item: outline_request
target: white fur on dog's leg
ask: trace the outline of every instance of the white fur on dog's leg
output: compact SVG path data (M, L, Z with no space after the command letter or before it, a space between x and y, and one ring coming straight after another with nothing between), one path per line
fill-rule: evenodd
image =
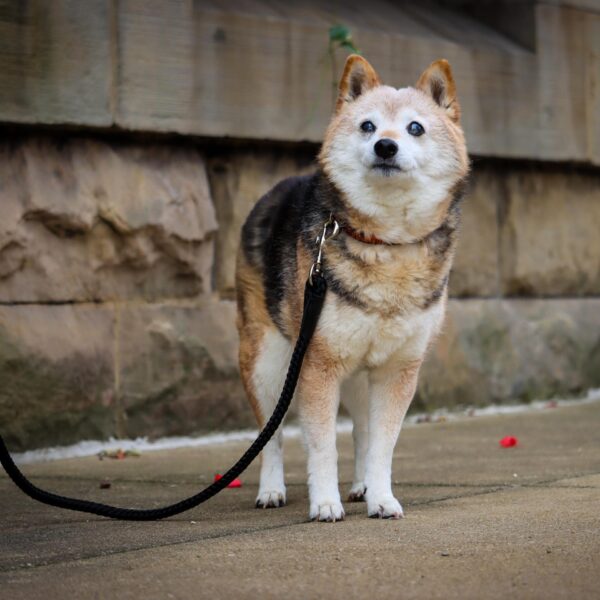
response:
M300 421L308 457L307 464L310 505L308 514L312 520L332 522L343 520L344 514L338 487L338 479L336 437L336 420L339 402L339 384L335 373L328 372L323 367L323 361L317 360L313 362L314 358L309 355L305 361L298 390L298 405Z
M338 487L337 466L337 453L335 443L335 424L332 425L332 433L325 431L321 441L307 443L309 457L308 461L310 509L309 514L311 520L330 522L336 522L344 519L345 513L342 505Z
M259 491L256 500L256 508L276 508L284 506L286 502L286 491L284 481L284 473L282 449L282 437L281 430L278 430L271 440L267 444L263 450L262 455L262 459Z
M266 331L263 338L254 371L252 381L260 411L265 419L269 418L273 411L281 391L292 349L290 343L284 338L280 332L273 328ZM282 438L281 428L279 428L273 437L266 445L261 454L261 466L259 491L256 500L256 508L277 508L285 505L286 499L286 490L284 482L284 472Z
M361 502L365 500L366 487L364 483L366 454L368 447L368 416L369 412L368 383L366 373L362 372L347 379L342 386L341 395L341 401L348 411L353 421L354 463L354 479L348 497L348 502Z
M391 481L393 452L405 414L415 392L419 364L402 370L383 368L371 375L371 391L369 417L369 431L374 433L370 435L366 463L366 472L365 476L367 508L369 517L378 518L400 519L403 515L402 507L392 492Z

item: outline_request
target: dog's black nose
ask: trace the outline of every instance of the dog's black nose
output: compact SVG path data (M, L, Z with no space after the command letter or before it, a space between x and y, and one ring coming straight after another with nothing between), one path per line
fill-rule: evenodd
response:
M387 159L393 157L398 151L398 145L392 139L386 138L382 138L375 144L374 149L377 156L383 159Z

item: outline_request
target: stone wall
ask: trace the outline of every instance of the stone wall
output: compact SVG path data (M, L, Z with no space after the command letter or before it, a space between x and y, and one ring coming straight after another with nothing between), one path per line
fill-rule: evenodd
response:
M15 136L13 141L0 146L0 426L14 448L117 435L160 435L249 423L236 366L235 305L217 296L213 283L215 242L218 226L203 155L197 148L175 145L108 142L94 139Z
M310 171L317 146L139 141L77 136L31 135L16 132L0 145L0 431L14 449L114 436L181 434L253 424L237 375L234 291L234 262L239 230L254 201L283 176ZM474 163L471 191L465 204L460 246L452 276L448 320L443 334L424 367L415 406L421 408L506 402L580 393L600 383L600 176L599 170L478 159Z

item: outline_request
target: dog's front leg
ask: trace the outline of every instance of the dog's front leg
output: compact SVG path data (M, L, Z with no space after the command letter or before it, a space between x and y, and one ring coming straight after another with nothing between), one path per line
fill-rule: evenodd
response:
M404 417L415 392L420 363L400 368L390 365L371 372L370 383L369 414L369 446L367 451L365 480L368 515L374 517L398 519L403 516L402 507L393 494L391 483L391 472L393 452Z
M334 370L313 356L308 356L303 367L298 396L298 406L303 436L308 456L308 479L310 506L309 516L313 520L335 522L344 518L344 512L339 493L338 480L336 439L336 419L339 402L339 379Z

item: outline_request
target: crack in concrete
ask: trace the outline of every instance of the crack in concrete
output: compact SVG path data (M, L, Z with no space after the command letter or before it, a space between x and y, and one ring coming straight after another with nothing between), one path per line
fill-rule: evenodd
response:
M210 534L191 539L142 546L106 552L84 554L67 560L59 559L50 559L13 567L0 567L0 573L6 574L15 573L40 567L71 564L76 562L111 556L129 554L151 549L180 546L201 541L207 541L283 529L311 523L306 519L269 526L256 528L248 528L241 531L229 531ZM426 507L444 502L466 498L471 498L511 490L530 488L555 487L550 485L567 477L558 477L552 479L524 484L519 483L511 484L486 485L484 489L455 495L412 502L406 505L413 507ZM468 487L472 488L479 486L464 484L399 484L414 487L444 487L453 488ZM568 476L569 479L575 479L592 475L598 475L600 472L590 472ZM572 489L598 489L593 486L563 486L556 487ZM189 522L189 519L170 519L169 522L180 523ZM98 519L98 522L112 523L114 521ZM68 524L78 523L83 521L69 521ZM63 525L67 522L61 522L52 525ZM484 487L482 483L478 485Z
M8 568L0 566L0 573L7 574L19 572L46 566L66 565L82 561L111 556L129 554L155 548L163 548L180 546L201 541L207 541L241 535L245 535L281 529L309 523L311 522L305 519L304 520L295 522L257 528L251 528L240 531L232 531L210 534L196 538L181 541L161 543L138 547L97 553L89 553L66 560L59 559L53 560L51 559ZM182 522L182 520L171 520L174 522Z
M434 487L445 488L475 488L506 487L546 486L564 480L568 480L591 476L600 475L600 471L589 471L575 474L568 474L552 478L521 482L517 480L484 482L458 482L454 483L442 482L427 482L393 481L393 487L426 488ZM96 483L102 479L108 479L114 484L135 484L177 486L208 485L212 482L208 479L200 480L190 480L182 479L176 480L150 479L111 478L105 475L94 477L86 477L63 475L32 475L36 481L44 481ZM285 483L288 488L306 487L306 482ZM339 481L339 486L351 485L351 480ZM552 487L580 488L585 486L562 485ZM258 486L258 481L244 484L248 487ZM599 486L586 486L594 488ZM6 477L5 481L9 481Z

